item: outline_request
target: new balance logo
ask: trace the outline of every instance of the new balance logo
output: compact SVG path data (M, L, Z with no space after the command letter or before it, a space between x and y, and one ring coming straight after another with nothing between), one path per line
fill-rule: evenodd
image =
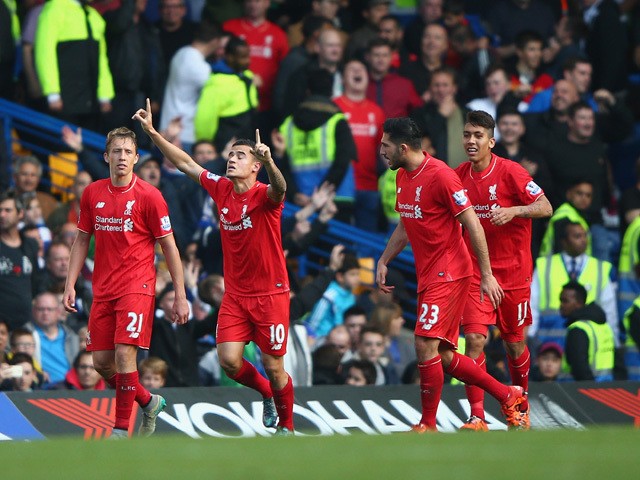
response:
M96 209L103 208L105 206L105 202L97 202L96 206L95 207Z

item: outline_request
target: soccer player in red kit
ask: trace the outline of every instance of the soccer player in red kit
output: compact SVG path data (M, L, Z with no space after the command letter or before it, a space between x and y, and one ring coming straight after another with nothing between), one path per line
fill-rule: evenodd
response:
M509 369L513 383L528 391L528 377L530 366L530 353L526 345L525 328L531 324L530 303L530 288L533 265L531 250L531 219L551 216L552 208L543 191L532 179L526 170L517 163L492 154L491 150L495 144L494 133L495 121L487 112L473 111L467 114L463 135L463 143L469 161L455 168L485 232L493 272L505 292L505 297L496 310L489 304L479 302L480 272L475 262L473 280L464 311L462 323L466 341L466 354L486 371L486 361L483 349L490 325L497 325L506 349ZM461 428L484 431L489 430L484 419L484 391L472 385L465 386L471 409L471 417ZM525 400L519 407L521 414L511 418L510 428L529 429L529 402ZM470 248L471 238L466 230L463 237ZM475 253L469 248L472 258Z
M281 239L281 217L286 189L286 181L272 159L269 147L260 142L259 133L256 129L256 141L240 140L234 143L228 157L226 177L221 177L205 170L187 154L167 141L153 127L149 99L146 108L138 110L134 116L154 143L175 166L206 189L218 208L224 263L225 292L219 312L216 336L217 349L221 366L228 376L237 382L257 390L263 397L263 424L268 427L277 427L276 435L293 435L293 414L294 392L291 378L284 369L289 323L289 285ZM243 359L244 345L253 340L260 348L268 380L261 376L252 364ZM256 181L260 168L266 169L270 185Z
M415 342L420 378L422 418L412 429L421 433L436 429L436 415L444 381L444 372L468 384L476 385L487 391L498 400L507 419L517 413L517 408L524 398L523 387L503 385L477 366L473 360L456 352L461 317L473 273L471 258L462 237L461 224L468 231L482 273L480 298L496 307L502 301L503 291L492 274L484 233L456 173L443 162L420 150L422 135L418 126L408 117L386 119L384 126L380 152L392 170L398 170L396 209L400 215L400 220L377 264L376 282L381 290L389 293L394 287L386 284L387 265L410 241L413 249L418 281L418 320L415 327Z
M113 130L107 135L105 159L109 166L110 178L95 181L84 190L81 200L77 235L72 247L63 300L64 307L69 312L76 312L75 304L76 294L74 286L86 259L91 236L95 236L95 262L93 276L93 302L90 315L87 336L87 350L92 351L95 368L108 383L116 389L116 418L111 437L127 437L133 402L137 402L143 409L143 420L138 434L149 437L155 430L156 418L166 405L164 397L153 395L139 383L137 364L137 347L148 349L153 325L156 275L154 262L156 241L160 244L176 290L172 321L181 324L187 322L189 311L184 284L182 265L171 227L167 205L159 190L142 180L133 173L133 168L139 159L135 133L124 127Z

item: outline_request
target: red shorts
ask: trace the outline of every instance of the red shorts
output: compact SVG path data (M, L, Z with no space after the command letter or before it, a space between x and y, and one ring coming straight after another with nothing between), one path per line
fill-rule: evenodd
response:
M155 296L139 294L129 294L116 299L104 301L94 301L91 308L87 336L87 351L115 350L114 344L125 344L134 345L148 350L150 342L154 317Z
M514 343L524 340L524 328L531 324L530 295L530 286L518 289L504 290L505 296L498 309L494 310L490 300L485 296L484 301L480 303L480 288L477 283L471 286L465 307L462 322L464 333L478 333L486 336L490 325L496 325L500 332L503 339L509 343Z
M216 343L233 342L245 342L254 341L263 353L275 356L282 356L286 353L289 325L289 310L290 298L289 291L277 294L251 297L234 295L226 293L223 297L218 316Z
M445 341L455 348L457 347L461 319L467 294L472 277L466 277L452 282L435 283L428 286L418 297L418 318L414 331L415 335L430 338L438 338Z

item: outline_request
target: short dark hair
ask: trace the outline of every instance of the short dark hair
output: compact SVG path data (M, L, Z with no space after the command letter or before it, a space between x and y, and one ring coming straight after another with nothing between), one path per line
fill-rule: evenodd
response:
M313 34L325 27L327 25L332 25L331 21L323 16L317 15L309 15L303 20L302 27L302 33L305 40L312 38Z
M0 204L8 200L13 200L17 211L19 212L24 211L25 206L19 194L13 190L8 190L0 194Z
M341 273L343 274L350 270L356 269L360 269L360 265L358 259L356 255L352 253L345 253L343 259L342 265L337 271L337 273Z
M14 354L13 355L9 361L9 364L14 365L16 365L20 363L29 363L33 368L34 366L33 357L30 355L26 353L20 352L18 352Z
M354 316L358 316L362 315L366 317L366 312L363 308L358 305L352 305L354 306L348 308L343 314L343 320L349 317Z
M451 67L447 66L443 66L434 70L431 74L430 85L433 81L434 77L439 74L444 74L449 75L456 87L458 84L458 75L456 70Z
M402 24L400 20L397 15L392 14L388 14L383 16L380 20L380 22L388 20L392 20L396 25L396 27L402 28Z
M203 43L207 43L217 38L223 37L223 32L218 24L206 20L202 20L197 27L194 34L194 40Z
M384 337L385 335L381 328L377 326L369 324L363 326L360 332L360 336L359 341L362 341L363 336L367 333L371 333L378 334Z
M13 349L15 346L15 344L17 337L22 336L26 336L28 335L34 338L34 333L30 330L24 327L18 327L11 331L9 342L9 344ZM0 320L0 323L5 323L4 321Z
M569 237L568 236L569 227L574 226L578 226L582 228L584 228L580 223L571 221L566 221L563 226L563 228L561 232L561 240L565 240Z
M379 37L375 37L367 44L367 48L366 50L367 52L371 52L374 48L382 46L388 47L391 51L392 50L392 46L391 45L386 39Z
M239 146L248 146L253 150L255 149L256 143L254 140L248 139L244 138L246 139L239 139L233 143L232 147Z
M490 64L488 68L486 70L483 76L484 81L485 80L490 76L497 72L498 71L502 71L507 79L508 81L509 77L509 74L506 67L502 63L498 62L493 62L495 63Z
M568 107L567 112L569 118L573 119L578 111L583 109L587 109L593 112L594 111L592 107L587 102L583 100L579 100Z
M312 95L319 95L329 97L333 96L332 95L334 79L333 74L326 69L322 68L313 68L308 70L307 83L308 92Z
M523 30L516 35L515 41L516 49L521 50L525 48L528 43L532 42L536 42L542 45L544 44L544 39L538 32L531 30Z
M377 377L377 373L375 365L369 360L363 360L353 359L346 362L341 365L341 371L345 381L347 376L350 368L355 368L359 369L362 373L365 379L367 385L371 385L375 384Z
M409 146L413 150L420 150L422 143L422 131L412 119L408 117L398 117L396 118L390 118L385 121L383 125L383 132L388 134L389 138L394 144L398 145L403 143Z
M475 110L467 113L466 118L466 122L476 127L481 127L487 130L489 134L489 138L494 138L494 130L496 125L494 120L492 116L488 113L484 111L479 110Z
M524 123L524 117L522 113L518 111L516 107L514 106L508 106L504 108L498 108L497 111L497 116L496 123L500 121L501 118L507 115L514 115L518 116Z
M239 48L244 47L248 47L247 42L243 39L235 35L231 35L225 47L225 55L234 55Z
M449 13L455 15L461 15L465 14L464 0L445 0L443 7L443 14Z
M591 62L585 57L580 55L576 55L568 58L564 61L562 68L562 72L573 71L578 64L587 64L591 65Z
M92 357L92 352L90 352L86 350L81 350L77 355L74 360L73 363L73 368L77 370L79 366L81 358L84 356L88 356Z
M578 301L583 304L586 304L587 296L587 291L585 287L581 284L575 280L571 280L562 287L563 290L571 290L575 292Z

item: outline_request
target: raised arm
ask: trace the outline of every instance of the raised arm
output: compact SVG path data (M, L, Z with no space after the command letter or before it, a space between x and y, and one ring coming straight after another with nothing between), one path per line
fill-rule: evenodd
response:
M146 104L146 109L139 109L132 118L139 121L142 128L167 159L177 167L181 171L186 174L195 181L199 183L199 176L204 169L185 152L171 143L162 136L153 126L150 100L147 97Z
M256 145L254 153L257 160L262 164L266 171L269 179L270 184L267 191L267 195L274 201L279 203L283 201L285 196L287 184L282 173L275 164L274 160L272 159L269 147L261 142L260 134L258 129L256 129Z

